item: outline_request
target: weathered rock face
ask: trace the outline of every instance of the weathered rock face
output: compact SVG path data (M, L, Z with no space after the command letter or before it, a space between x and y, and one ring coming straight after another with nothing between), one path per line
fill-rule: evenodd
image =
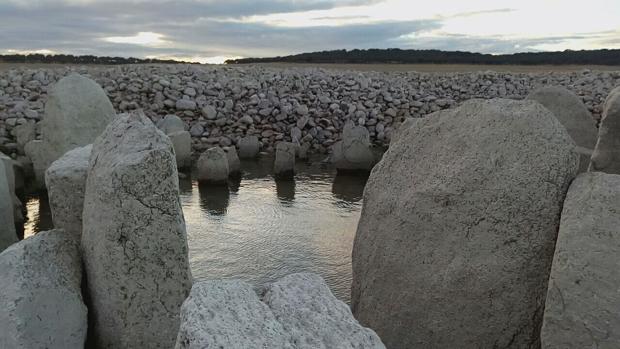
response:
M293 175L295 171L296 145L292 143L288 142L281 142L277 144L276 149L274 165L274 172L276 176L283 177L289 177Z
M71 74L59 81L52 89L45 105L45 119L42 129L42 138L50 155L49 159L53 161L64 155L67 151L93 143L94 139L102 132L115 115L114 108L102 88L93 80L77 74Z
M22 204L20 200L16 194L16 177L14 167L14 161L9 157L2 153L0 153L0 162L4 163L4 171L7 181L12 202L13 218L14 223L17 227L23 225L24 221L22 210Z
M571 184L563 208L560 227L549 282L541 336L542 348L546 349L595 348L615 348L620 342L620 299L617 294L620 283L617 256L620 251L620 236L617 231L620 224L620 175L592 172L579 175Z
M84 348L87 330L87 309L83 302L80 288L82 273L82 269L78 242L72 235L61 230L53 230L42 232L13 245L0 254L0 328L0 348L24 349L35 348L64 349Z
M13 195L11 194L7 176L5 175L6 171L4 162L0 160L0 252L12 244L18 241L15 228Z
M227 180L230 172L229 169L227 156L223 149L219 147L213 147L202 153L197 162L197 177L199 181L207 183L225 183Z
M34 140L26 144L25 149L25 153L27 157L31 160L34 174L35 178L35 186L41 188L45 186L45 171L54 160L50 158L49 154L46 149L45 145L42 140Z
M180 306L192 287L188 261L188 251L184 220L178 196L178 175L170 140L142 114L122 114L111 123L93 145L86 186L83 219L82 246L90 296L91 326L95 344L101 348L172 348L178 330Z
M573 141L552 113L535 101L471 100L456 109L436 113L401 130L380 163L374 168L365 188L363 208L354 243L353 259L352 309L359 321L375 330L389 348L536 348L539 343L539 332L547 283L562 204L568 186L578 170L578 158Z
M179 169L183 169L187 168L191 166L191 134L187 131L178 131L171 133L167 134L171 141L174 149L176 162Z
M289 348L294 349L363 348L385 348L378 337L372 330L362 327L353 317L347 305L335 298L323 280L315 274L291 274L269 286L262 301L247 283L235 280L221 280L196 283L182 308L182 321L175 349L194 348Z
M47 171L45 176L47 192L54 225L55 228L61 228L70 233L74 234L79 242L82 232L82 215L84 203L84 195L90 156L92 149L92 145L73 149L51 164Z
M257 136L247 136L246 137L240 138L238 142L239 152L239 157L243 159L250 159L255 158L258 156L260 149L260 144Z
M232 175L236 175L240 173L241 167L240 160L237 154L236 147L232 146L230 147L224 147L223 149L226 153L226 154L228 161L229 173Z
M157 127L163 132L168 135L177 132L187 130L185 129L186 125L177 115L167 115L157 123Z
M370 139L368 131L365 127L360 126L356 126L350 122L344 126L342 141L335 143L332 149L331 161L339 171L371 170L374 165L375 161L373 153L370 147Z
M526 98L537 101L551 111L566 129L578 147L577 149L580 154L580 172L587 171L591 155L597 141L598 133L595 122L591 114L577 95L565 88L560 86L547 86L534 91Z
M614 174L620 174L620 86L612 91L606 101L599 129L598 140L593 154L591 159L589 171L597 171Z

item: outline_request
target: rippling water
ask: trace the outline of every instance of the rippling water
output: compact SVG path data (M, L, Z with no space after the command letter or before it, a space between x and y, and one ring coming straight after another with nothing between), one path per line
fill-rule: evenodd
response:
M335 175L335 170L317 163L307 164L298 163L295 179L288 181L275 180L272 176L272 162L268 159L260 161L242 162L243 174L240 179L230 181L228 186L203 186L190 179L180 179L180 197L186 222L190 251L190 262L193 275L197 280L227 278L239 278L258 286L294 272L308 271L317 273L324 278L336 296L342 300L348 302L351 279L351 252L353 240L360 213L362 193L366 178L350 176ZM25 236L50 228L49 209L45 198L33 196L27 202L29 220L25 227Z

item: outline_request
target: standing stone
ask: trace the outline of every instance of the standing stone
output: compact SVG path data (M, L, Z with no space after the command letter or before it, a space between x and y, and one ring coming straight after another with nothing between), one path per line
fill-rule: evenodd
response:
M178 116L171 114L167 115L163 118L157 123L157 127L164 133L168 135L176 132L185 131L185 123Z
M295 164L296 150L297 146L293 143L287 142L281 142L277 144L276 149L274 165L274 172L276 176L281 177L290 177L294 175L295 169Z
M93 145L86 185L83 220L82 246L90 296L91 326L95 345L100 348L169 348L173 346L179 326L180 307L191 287L185 224L179 200L178 175L171 142L143 113L119 115L106 129Z
M378 336L370 329L362 327L353 317L347 305L335 298L323 280L317 275L304 273L287 276L268 286L262 301L250 285L242 281L234 280L222 280L206 281L194 284L190 295L183 305L181 327L177 338L176 349L199 348L278 348L301 349L327 349L338 348L381 349L385 348Z
M332 149L331 161L339 171L359 171L357 170L367 171L371 170L375 163L374 155L370 147L370 136L368 130L362 126L356 126L351 123L347 123L344 128L342 141L335 143Z
M49 165L56 159L51 159L46 147L42 140L34 140L26 144L25 149L25 153L32 163L32 167L34 174L34 185L38 188L45 188L45 172Z
M167 134L170 139L174 149L177 168L182 169L187 168L191 166L191 157L192 145L191 136L188 131L179 131Z
M13 217L14 224L16 225L16 228L23 225L24 221L22 210L22 204L20 200L16 194L16 176L15 171L14 160L4 154L0 152L0 162L4 163L4 171L7 181L11 198L12 203Z
M15 228L14 215L14 205L7 177L5 174L5 163L0 160L0 252L8 247L18 241Z
M541 336L542 348L547 349L616 348L620 342L620 298L617 293L620 288L620 263L617 257L620 253L620 210L620 175L593 172L580 175L571 184L564 204L548 288Z
M255 158L258 156L260 149L260 144L257 136L247 136L246 137L240 138L238 142L239 152L239 157L242 159L250 159Z
M352 309L359 321L375 330L389 348L534 348L538 346L544 301L562 203L569 184L578 170L578 157L573 140L552 113L535 101L492 100L469 100L456 109L437 112L404 129L372 172L364 191L363 208L354 243L353 258Z
M589 171L598 171L613 174L620 174L620 86L611 92L605 103L601 121L599 127L598 140L590 162Z
M212 147L201 154L197 162L197 176L199 181L207 183L220 184L226 182L230 173L227 156L224 150L219 147Z
M48 196L54 227L63 229L67 232L74 234L79 242L82 232L82 215L84 204L84 195L90 156L92 149L92 144L84 147L73 149L51 164L47 171L45 177Z
M565 88L560 86L548 86L533 91L527 98L538 102L551 111L565 128L577 146L578 153L580 153L580 168L579 172L586 172L589 164L592 153L597 141L598 133L595 122L591 114L578 96Z
M58 349L79 349L84 348L87 331L87 309L82 300L81 289L82 267L78 242L72 235L61 230L53 230L39 233L9 247L0 254L0 329L0 348L23 349L39 348Z
M228 147L224 147L223 149L226 153L227 159L228 160L229 174L234 174L236 175L240 173L241 166L240 161L240 160L237 154L236 147L232 146Z

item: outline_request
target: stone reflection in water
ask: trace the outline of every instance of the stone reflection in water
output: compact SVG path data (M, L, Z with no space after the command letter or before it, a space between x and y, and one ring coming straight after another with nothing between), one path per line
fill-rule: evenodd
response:
M368 179L368 175L354 175L338 174L334 179L332 187L332 195L341 202L350 203L354 203L358 202L362 199L364 188Z
M281 204L289 205L293 204L295 197L295 179L291 178L292 179L275 179L276 187L276 193L279 200Z
M230 197L230 191L227 185L216 185L203 183L199 183L200 206L211 214L221 216L227 213Z
M26 206L26 220L23 231L23 238L27 238L41 231L52 229L53 225L51 213L48 200L46 193L42 193L35 195L29 195L26 199L25 208Z
M185 178L179 178L179 192L182 194L187 194L192 192L193 186L192 179L188 176Z
M241 185L241 177L240 175L236 175L229 178L228 183L229 190L230 192L235 194L238 193L239 189Z

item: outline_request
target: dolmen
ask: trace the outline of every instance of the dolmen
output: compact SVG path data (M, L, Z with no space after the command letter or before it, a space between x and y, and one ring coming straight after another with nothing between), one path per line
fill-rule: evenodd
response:
M348 306L335 298L323 280L318 275L307 273L300 273L286 276L267 286L259 296L249 284L238 280L216 280L199 282L194 285L189 296L182 306L181 315L181 324L176 343L175 349L206 348L265 348L320 349L347 348L381 349L385 347L375 332L362 326L354 319Z
M613 174L620 174L620 87L617 87L610 93L605 102L601 121L599 127L598 140L596 144L595 150L592 156L589 171L598 171Z
M227 182L230 173L228 155L221 147L212 147L202 153L197 161L197 178L199 182L210 184L223 184Z
M177 115L167 115L157 123L158 128L169 137L172 142L178 169L186 169L191 167L191 159L192 147L191 134L186 129L185 123Z
M341 141L336 142L332 147L332 152L330 157L331 161L339 172L367 172L371 170L375 163L375 158L371 148L369 131L363 126L355 126L353 122L348 121L344 127Z
M538 89L529 94L527 99L534 100L538 102L551 111L565 128L576 144L580 157L580 168L579 172L586 172L588 168L594 147L595 148L598 137L598 131L596 127L596 123L591 114L578 96L565 88L560 86L546 86Z
M361 324L375 330L388 348L534 348L540 345L540 329L560 214L568 187L578 171L579 158L574 141L552 112L535 101L493 100L474 100L465 101L459 108L440 111L405 125L372 172L364 191L363 207L355 238L352 256L353 272L351 303L353 313Z
M71 74L59 80L49 93L45 108L44 119L41 124L42 140L33 140L25 145L25 152L32 162L37 183L41 187L45 186L44 174L50 164L72 149L92 144L94 140L105 128L115 115L114 109L104 90L94 81L78 74Z

